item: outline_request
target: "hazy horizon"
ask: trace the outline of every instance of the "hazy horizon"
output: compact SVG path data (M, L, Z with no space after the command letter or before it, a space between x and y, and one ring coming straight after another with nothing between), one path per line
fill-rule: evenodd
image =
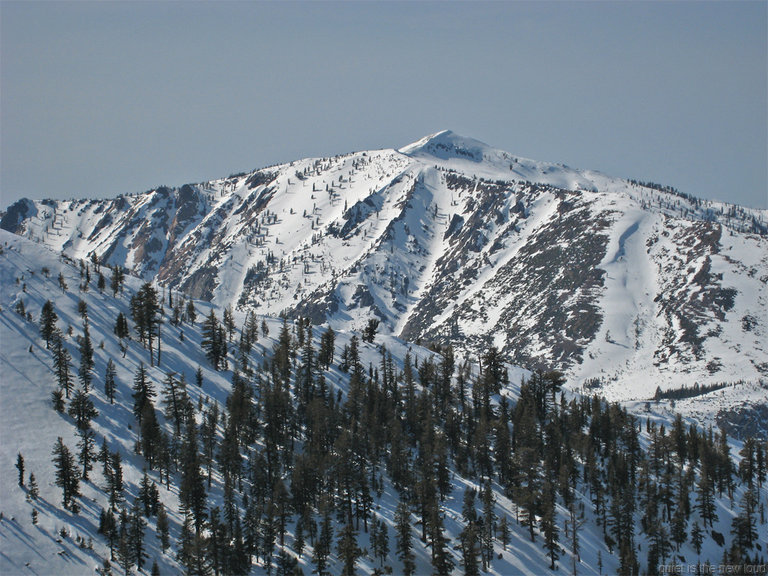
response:
M169 2L5 2L0 3L0 210L20 198L106 197L205 180L307 157L329 156L367 149L396 148L447 128L518 156L673 186L695 196L768 209L768 4L761 2L654 3L648 2L367 3Z

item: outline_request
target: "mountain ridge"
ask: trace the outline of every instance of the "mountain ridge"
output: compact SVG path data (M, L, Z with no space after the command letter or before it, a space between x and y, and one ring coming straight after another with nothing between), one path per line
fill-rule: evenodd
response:
M492 343L520 365L565 368L578 384L596 378L603 380L609 397L616 378L635 380L649 371L662 388L729 379L759 380L768 375L768 359L760 348L768 310L764 279L768 278L767 212L695 199L664 186L612 178L599 173L519 158L445 129L396 150L371 150L326 158L304 159L211 181L100 201L23 201L7 209L0 226L78 258L95 256L109 264L118 264L147 279L223 306L230 304L265 314L298 313L339 329L360 329L370 317L378 319L382 330L413 340L461 343L469 353ZM655 388L636 382L632 390Z

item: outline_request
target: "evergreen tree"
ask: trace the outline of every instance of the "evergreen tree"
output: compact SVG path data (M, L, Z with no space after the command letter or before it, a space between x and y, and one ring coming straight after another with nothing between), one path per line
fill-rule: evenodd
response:
M199 536L206 516L206 495L203 477L200 468L200 456L198 446L196 426L193 419L187 422L185 439L182 446L181 461L181 480L179 488L179 498L183 511L192 516L194 523L196 536Z
M375 557L379 558L381 567L389 552L389 537L387 524L382 520L378 522L374 516L372 524L371 535L371 542Z
M152 470L159 460L160 453L162 449L163 435L158 422L155 408L151 401L147 401L144 405L140 420L140 440L142 452L149 468Z
M228 339L231 343L235 329L234 314L231 305L226 305L223 315L223 324L225 329L228 334Z
M704 539L704 534L701 528L697 522L695 522L691 530L691 542L696 552L697 556L701 554L702 546Z
M107 541L110 553L110 559L115 560L115 549L119 535L117 522L111 508L107 510L102 509L100 513L100 518L99 522L98 533L103 535Z
M124 283L124 273L122 269L119 265L115 265L112 269L111 284L111 289L114 297L117 295L118 291L122 291L122 287Z
M479 576L479 571L478 556L480 552L480 541L477 513L475 507L475 499L476 493L474 489L466 488L464 494L463 499L462 514L464 522L464 527L459 536L463 573L469 576Z
M116 557L118 564L123 570L126 576L130 574L131 570L135 563L135 549L132 545L131 541L130 526L127 513L122 509L121 520L116 545Z
M331 520L330 511L327 505L324 507L323 518L321 524L321 529L319 537L314 546L313 555L313 562L316 568L316 573L320 576L326 575L327 562L331 549L331 544L333 540L333 530Z
M56 376L59 388L65 392L67 398L69 398L73 380L70 368L71 357L68 351L64 345L63 337L58 331L54 334L53 341L53 364L54 372Z
M20 451L17 455L16 465L15 465L18 471L18 486L23 488L24 484L24 474L25 468L24 459Z
M131 554L133 560L136 564L139 571L141 571L148 556L145 549L144 534L144 530L146 526L146 522L141 513L137 499L134 503L131 514L130 519L128 539L132 550Z
M145 366L142 361L134 377L133 392L132 396L134 400L133 412L141 427L143 413L147 404L151 404L156 395Z
M30 499L34 501L39 497L39 488L34 474L30 472L29 479L28 494Z
M129 337L130 333L128 323L126 318L124 314L120 312L117 317L115 325L114 330L115 335L121 340Z
M752 487L748 487L744 494L741 503L740 512L737 516L733 518L731 531L734 536L734 545L743 553L753 548L754 544L758 540L757 524L757 520L755 516L758 499L756 489Z
M403 562L403 576L412 576L415 570L415 558L412 549L411 530L410 511L406 502L401 499L398 504L395 515L396 543L396 550L398 557Z
M79 450L78 455L78 461L82 468L82 477L84 480L88 480L88 474L92 469L92 463L95 458L94 448L95 442L95 435L93 430L89 429L78 431L79 440L77 446Z
M317 361L320 366L327 370L333 362L335 343L335 333L331 327L327 327L329 328L321 335L320 348Z
M165 406L165 416L174 426L175 434L178 438L181 434L181 428L186 407L189 401L186 388L186 382L183 373L180 379L176 380L175 373L168 372L163 383L163 402Z
M342 576L354 576L356 563L361 554L361 551L357 544L356 534L351 517L348 517L341 531L337 547L338 556L343 561Z
M80 363L78 374L78 378L86 393L88 393L92 377L92 373L94 366L93 354L94 352L90 337L88 320L86 316L83 328L84 333L79 341Z
M82 432L91 428L91 423L92 419L98 416L98 412L88 394L82 389L78 387L69 405L68 414L74 419L77 430Z
M131 299L131 312L134 323L141 342L148 347L150 356L150 365L154 366L154 360L153 343L155 338L159 336L159 329L162 321L160 315L160 307L157 290L147 281Z
M705 525L713 526L713 524L718 518L716 511L714 489L710 476L709 469L706 458L703 457L700 475L697 485L697 503L696 507Z
M55 469L55 484L62 489L62 501L65 508L75 511L78 505L73 500L80 496L79 487L79 476L76 471L75 460L68 448L59 436L53 450L53 462Z
M109 496L109 503L114 509L122 501L123 483L122 459L119 451L116 451L109 456L110 464L108 470L109 474L106 475L107 489Z
M65 408L64 395L61 389L54 389L51 394L51 399L54 410L59 413L63 415Z
M543 513L541 523L541 528L544 535L544 547L548 552L550 560L550 570L555 570L555 563L559 556L559 529L557 525L555 511L554 492L547 481L542 492L544 497L542 504Z
M163 554L170 546L170 525L168 516L163 503L159 503L157 509L157 518L156 523L157 535Z
M510 542L510 535L511 537L508 521L506 514L503 514L501 518L499 525L499 538L502 545L504 551L505 551ZM576 553L576 551L573 552Z
M197 315L194 304L191 300L189 300L186 307L186 317L189 323L194 325Z
M49 299L43 305L40 317L40 332L46 343L46 349L50 349L50 344L57 329L56 324L58 320L53 304Z
M429 524L432 553L431 555L432 563L435 573L439 576L447 576L452 573L454 566L453 560L448 549L448 543L444 533L443 517L439 506L436 504L430 507ZM386 527L384 527L384 533L386 533Z
M224 368L226 363L227 349L226 339L224 336L224 331L219 322L212 308L210 313L203 323L201 345L205 352L207 358L216 371L220 370Z
M104 384L104 388L105 394L111 404L114 404L115 395L117 386L116 381L117 370L114 361L110 358L107 363L105 371Z

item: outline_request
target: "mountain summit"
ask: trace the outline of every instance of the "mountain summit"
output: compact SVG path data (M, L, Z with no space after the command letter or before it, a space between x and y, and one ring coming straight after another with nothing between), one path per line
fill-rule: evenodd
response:
M75 258L95 258L194 297L267 314L297 313L340 330L360 330L371 318L380 321L379 329L414 341L448 343L471 354L491 344L521 366L565 369L575 384L601 385L609 398L648 397L658 388L738 380L756 381L768 375L764 340L768 327L768 211L698 200L661 185L612 178L597 172L523 159L445 129L401 148L301 160L201 183L102 200L19 202L8 208L0 226Z
M401 153L413 157L422 157L428 155L444 160L455 158L468 159L475 162L481 162L487 152L492 150L489 146L477 140L460 136L449 130L444 130L423 138L398 150Z

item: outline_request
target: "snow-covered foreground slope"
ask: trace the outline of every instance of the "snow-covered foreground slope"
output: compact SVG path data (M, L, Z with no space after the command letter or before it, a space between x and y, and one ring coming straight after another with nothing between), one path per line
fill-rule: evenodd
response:
M607 177L599 173L519 158L446 130L397 150L374 150L327 158L300 160L208 182L121 196L114 200L20 201L4 213L2 227L77 259L96 255L103 263L123 265L136 274L203 300L264 314L297 313L340 330L361 330L371 317L381 320L380 330L413 341L449 343L475 355L491 343L520 365L568 371L573 385L599 382L610 399L644 399L661 389L744 380L755 384L768 376L768 236L767 212L682 196L670 188Z
M104 536L98 533L100 511L109 507L101 463L95 462L89 481L82 481L78 515L61 507L62 490L56 486L51 452L58 437L76 454L77 437L72 417L53 411L50 393L57 388L51 355L39 333L40 311L47 300L54 302L60 330L73 333L65 338L75 376L80 358L76 339L84 334L80 301L86 304L95 362L93 383L89 395L99 413L92 422L97 448L106 440L111 451L121 453L125 486L123 506L131 511L147 461L135 450L138 430L131 387L140 363L148 365L149 353L137 342L135 331L124 355L113 329L119 311L130 318L130 300L143 282L128 276L123 295L97 290L96 271L90 267L91 283L87 291L77 289L84 282L78 265L25 239L0 230L0 410L0 574L92 574L110 554ZM224 412L236 362L231 354L228 370L214 371L202 350L202 318L212 310L221 319L222 310L196 300L197 323L173 326L170 307L164 313L160 366L147 366L149 377L159 394L168 372L185 376L197 427L203 424L203 413L216 402ZM573 486L574 507L569 507L559 496L554 509L554 522L559 532L557 573L612 574L619 569L618 547L607 543L604 533L613 531L600 523L586 473L579 472ZM492 474L493 511L498 523L507 518L511 535L504 546L497 530L489 574L538 574L551 572L541 516L535 520L534 541L523 521L522 495L503 490L498 476ZM454 573L464 573L461 550L465 488L482 488L478 464L457 465L451 456L448 472L449 486L439 508ZM686 565L700 560L718 564L732 543L731 525L746 491L738 482L731 500L726 492L713 500L718 519L705 529L701 552L697 554L689 536L674 555L668 552L665 561ZM173 473L167 488L157 470L149 470L149 478L159 485L159 495L170 516L171 546L164 554L155 535L157 519L151 515L144 530L147 559L144 571L156 560L161 573L178 573L184 569L178 560L183 516L179 503L180 473ZM372 516L385 523L390 535L390 552L380 561L374 557L370 534L360 526L356 540L361 552L356 564L358 572L374 573L383 563L400 575L404 568L395 546L395 511L399 496L389 472L379 467L380 493L372 491ZM384 378L381 345L391 354L400 394L406 394L403 373L406 353L422 367L431 358L440 363L439 354L380 333L373 344L360 342L361 361L368 380ZM334 363L323 373L331 394L346 402L350 394L350 374L338 369L343 349L351 345L352 332L337 332ZM266 317L267 336L261 331L248 359L255 368L271 360L282 326L280 320ZM300 556L296 551L296 516L290 517L283 547L278 545L271 558L273 566L282 547L306 574L313 573L313 548L308 542ZM661 405L638 405L633 407L642 418L635 423L641 447L647 449L651 441L645 419L672 428L672 417ZM418 506L414 501L410 517L416 574L430 574L432 549L422 542ZM493 413L500 414L502 397L513 406L520 399L520 379L532 374L507 366L510 382L492 397ZM207 496L207 509L225 506L224 479L216 467ZM109 358L115 362L117 386L114 405L105 396L103 377ZM645 571L650 538L635 528L638 565ZM574 510L579 524L579 552L574 554L568 523ZM335 540L327 567L332 574L341 573L343 565ZM263 447L263 440L257 440L254 447L243 448L247 468ZM25 488L18 486L15 464L19 453L24 456ZM253 559L249 573L262 574L268 572L264 559ZM768 527L761 515L755 541L766 543ZM40 497L29 499L29 473L35 474ZM764 481L757 493L759 509L768 499ZM482 380L476 366L468 366L469 383ZM171 435L174 425L162 415L158 415L164 432ZM497 435L488 434L488 453L496 454ZM217 427L217 446L223 443L226 425L222 420ZM339 535L345 522L333 514L333 533ZM640 526L640 505L629 520L633 526ZM291 492L297 492L288 469L284 480ZM322 326L314 330L315 349L319 349ZM687 529L702 522L694 510ZM741 442L731 441L732 455L743 449ZM202 388L194 384L199 366L203 377ZM452 380L452 388L459 387L459 369ZM242 325L244 314L235 313L237 327ZM467 388L463 401L476 402ZM725 546L716 543L717 533L725 536ZM613 449L620 454L627 448L620 442ZM238 494L239 513L247 515ZM297 350L296 366L301 365L301 349ZM521 443L522 427L513 429ZM291 323L291 332L296 339L297 324ZM699 467L687 466L695 478ZM60 288L59 274L68 287ZM435 422L442 432L445 422ZM155 405L161 410L160 393ZM256 376L250 382L256 389Z

